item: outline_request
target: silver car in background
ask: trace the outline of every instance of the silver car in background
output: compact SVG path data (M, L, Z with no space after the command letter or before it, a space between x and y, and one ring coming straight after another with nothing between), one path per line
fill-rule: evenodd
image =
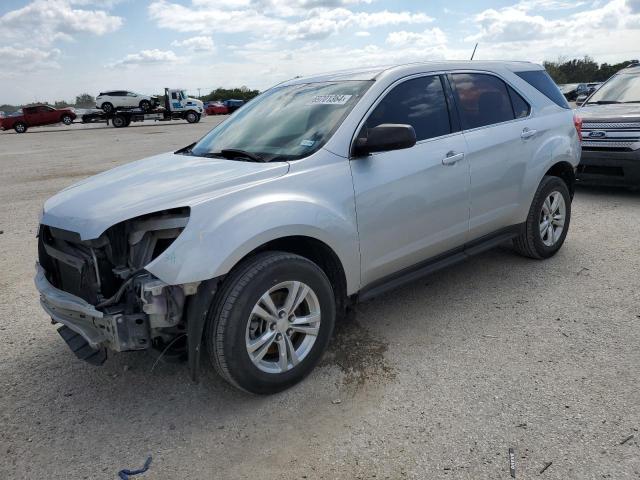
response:
M70 186L47 201L41 219L36 283L43 307L77 356L95 364L104 363L108 351L149 350L186 355L195 380L203 348L220 374L239 389L262 394L280 391L303 379L319 361L330 340L335 320L351 305L508 241L524 256L542 260L555 254L564 243L570 220L575 168L580 161L580 124L543 68L529 62L429 62L349 71L291 80L258 96L199 141L180 150L125 165Z

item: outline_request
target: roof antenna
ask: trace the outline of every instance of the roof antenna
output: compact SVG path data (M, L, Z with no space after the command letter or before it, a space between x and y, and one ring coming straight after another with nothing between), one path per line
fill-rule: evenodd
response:
M478 44L479 43L476 43L471 56L470 60L473 60L474 56L475 55Z
M475 47L473 47L473 54L472 52L470 60L473 60L473 56L474 58L476 54L476 48L478 48L478 45L477 42Z

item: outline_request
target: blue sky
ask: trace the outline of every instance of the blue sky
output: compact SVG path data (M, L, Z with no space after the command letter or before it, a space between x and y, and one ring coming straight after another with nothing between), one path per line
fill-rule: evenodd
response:
M75 98L82 91L95 95L101 90L119 88L155 94L165 86L187 88L192 94L205 93L216 87L245 86L262 89L293 76L351 67L427 60L468 58L475 43L479 42L477 59L514 59L535 61L589 55L600 61L614 62L640 57L640 0L605 0L577 1L551 0L454 2L450 1L368 0L4 0L0 1L0 104Z

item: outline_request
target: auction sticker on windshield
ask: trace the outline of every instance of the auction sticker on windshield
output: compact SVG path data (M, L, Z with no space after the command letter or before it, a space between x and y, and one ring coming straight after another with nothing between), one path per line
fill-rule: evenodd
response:
M332 94L330 95L318 95L313 98L310 103L312 105L322 104L323 105L342 105L346 104L348 100L353 96L351 95L346 95Z

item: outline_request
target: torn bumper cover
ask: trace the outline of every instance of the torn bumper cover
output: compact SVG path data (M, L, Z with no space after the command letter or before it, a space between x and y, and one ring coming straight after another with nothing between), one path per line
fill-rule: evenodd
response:
M117 351L137 350L149 348L149 332L148 323L144 314L125 315L119 312L101 312L82 298L76 296L58 289L51 284L46 277L44 269L36 262L35 285L40 295L40 302L43 308L54 321L64 325L78 334L94 349L108 348Z

